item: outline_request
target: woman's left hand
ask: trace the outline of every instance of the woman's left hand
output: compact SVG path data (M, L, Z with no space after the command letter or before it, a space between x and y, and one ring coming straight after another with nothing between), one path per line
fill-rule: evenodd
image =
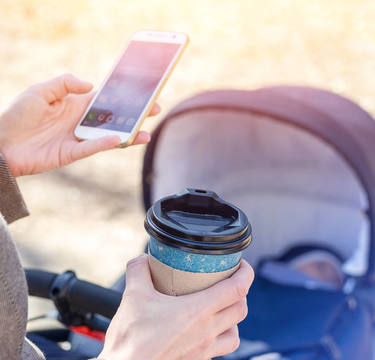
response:
M121 143L119 136L108 136L93 140L79 141L74 135L73 131L93 96L91 84L80 80L71 75L67 74L39 84L33 85L20 95L15 101L0 117L0 151L5 158L13 176L34 174L58 168L101 151L112 149ZM151 137L148 133L141 131L137 135L133 144L147 143ZM155 115L161 110L156 104L149 115Z

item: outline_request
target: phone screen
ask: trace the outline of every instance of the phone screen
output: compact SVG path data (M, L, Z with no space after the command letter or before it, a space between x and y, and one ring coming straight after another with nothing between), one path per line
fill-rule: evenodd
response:
M153 42L139 41L131 41L111 75L107 80L90 108L81 124L82 126L95 127L111 130L125 132L131 132L133 128L153 94L168 67L174 58L179 49L183 45L176 43Z

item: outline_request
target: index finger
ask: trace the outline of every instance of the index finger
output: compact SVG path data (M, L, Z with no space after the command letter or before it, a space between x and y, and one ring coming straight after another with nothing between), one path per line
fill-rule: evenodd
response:
M254 272L251 266L246 261L242 259L240 263L240 267L238 269L232 276L227 279L223 280L209 288L193 294L187 295L193 303L199 304L202 309L207 311L212 314L217 312L235 303L246 296L254 279Z
M70 74L65 74L52 79L45 82L34 85L34 89L50 104L58 100L60 100L66 96L71 93L77 94L81 94L88 93L92 88L92 84L86 81L83 81Z

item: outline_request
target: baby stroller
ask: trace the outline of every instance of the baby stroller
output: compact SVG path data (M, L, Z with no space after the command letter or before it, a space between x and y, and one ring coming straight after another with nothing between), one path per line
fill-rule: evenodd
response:
M333 359L373 359L373 338L375 217L373 209L375 198L375 123L371 116L351 101L330 92L306 87L289 87L279 86L250 91L221 90L202 93L179 104L169 113L155 130L145 155L143 173L143 191L145 210L161 197L177 192L186 187L213 190L223 198L244 210L253 226L253 242L243 255L255 268L256 279L248 297L249 315L240 326L241 345L238 351L224 359L284 360Z
M375 234L373 205L375 201L375 159L371 152L375 136L375 123L372 117L351 101L327 91L302 87L272 87L253 91L221 90L202 93L179 104L166 116L154 132L145 154L143 174L143 194L145 210L161 197L178 192L187 187L210 189L245 211L253 227L253 242L243 255L255 268L256 278L248 296L249 316L240 326L241 345L237 351L223 359L246 360L357 360L373 360L373 322L375 267L374 260ZM93 340L91 329L104 331L119 304L124 282L121 278L111 290L80 282L70 272L59 275L34 271L27 271L30 295L53 298L65 325L84 325L91 338L67 331L63 334L49 331L41 333L56 341L69 341L73 351L92 358L100 351L101 341ZM339 274L339 279L333 283L322 277L299 269L319 264L318 270L333 270L321 259L326 259Z

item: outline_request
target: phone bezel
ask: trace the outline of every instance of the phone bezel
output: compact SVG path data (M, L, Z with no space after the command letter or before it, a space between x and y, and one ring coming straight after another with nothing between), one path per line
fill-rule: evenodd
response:
M110 135L115 135L121 137L121 142L120 147L128 146L132 143L144 120L152 108L159 94L182 54L189 40L188 36L186 34L178 32L173 32L149 30L140 30L133 34L129 41L127 43L123 51L113 67L102 83L97 92L86 109L74 131L75 136L81 140L94 139ZM171 61L151 96L149 101L144 108L136 122L131 132L117 131L80 125L91 108L96 99L100 94L108 79L114 71L119 63L124 53L127 49L131 41L159 42L172 43L177 43L182 45Z

